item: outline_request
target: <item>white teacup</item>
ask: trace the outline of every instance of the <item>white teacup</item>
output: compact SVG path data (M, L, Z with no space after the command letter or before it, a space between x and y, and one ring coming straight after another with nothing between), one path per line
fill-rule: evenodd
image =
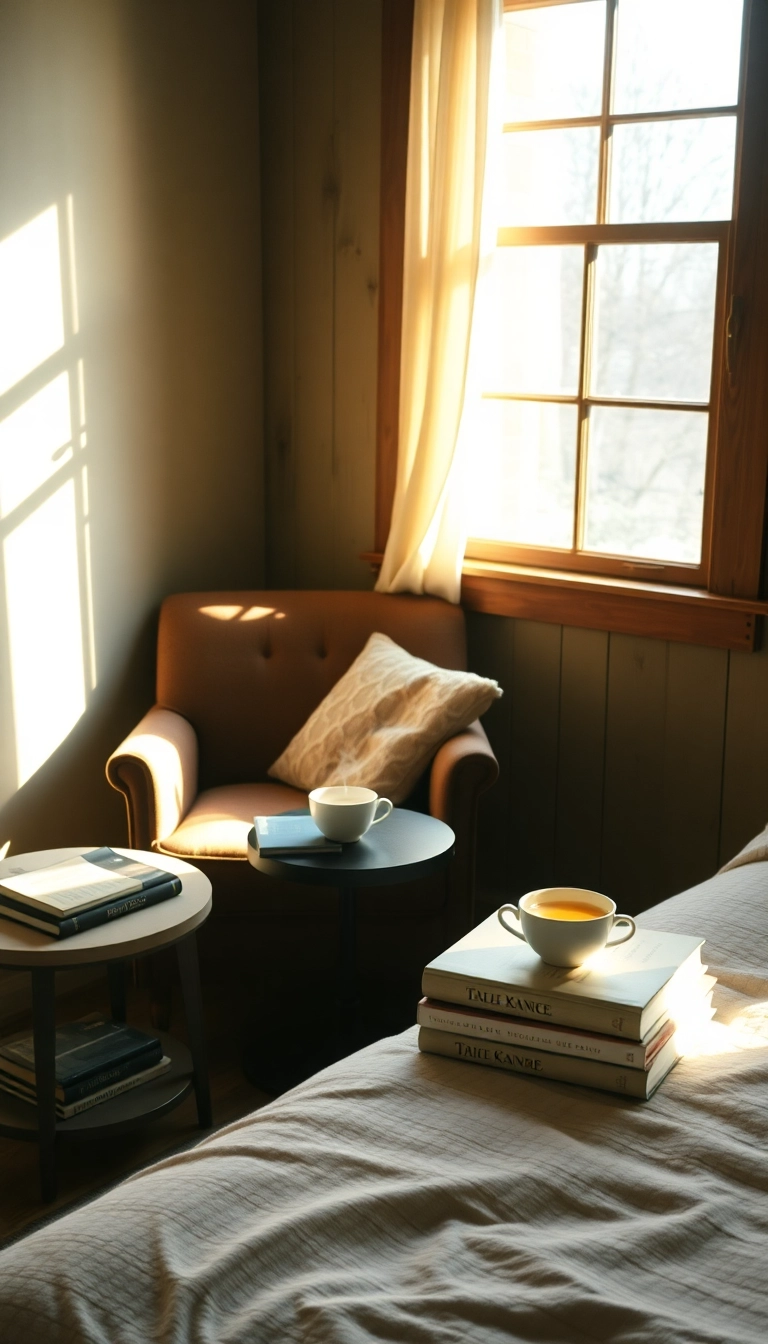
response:
M359 840L371 826L383 821L393 810L393 803L385 798L381 798L371 789L354 786L325 786L313 790L309 795L310 812L319 830L329 839L340 842L353 842ZM379 813L380 803L385 808Z
M505 905L498 910L498 919L508 932L527 942L543 961L558 967L578 967L589 957L606 946L611 947L628 940L635 934L635 922L630 916L616 914L616 905L610 898L590 890L563 887L534 890L523 896L517 905ZM615 924L629 925L628 929L616 937L610 935ZM504 915L510 913L516 924L507 923Z

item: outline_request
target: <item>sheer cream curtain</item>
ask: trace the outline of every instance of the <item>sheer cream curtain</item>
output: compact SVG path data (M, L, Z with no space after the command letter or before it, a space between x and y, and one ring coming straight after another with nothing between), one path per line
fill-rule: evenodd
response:
M407 166L398 461L392 523L376 590L430 592L458 603L465 538L461 502L459 450L479 271L484 257L490 257L495 240L486 169L488 144L500 127L503 0L415 0Z

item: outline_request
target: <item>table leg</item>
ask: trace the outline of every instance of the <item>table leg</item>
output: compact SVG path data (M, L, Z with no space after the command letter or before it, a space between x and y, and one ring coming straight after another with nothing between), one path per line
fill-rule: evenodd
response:
M36 1094L38 1123L41 1199L50 1203L56 1196L55 1150L56 1128L55 1072L55 971L47 968L34 968L32 972L33 1026Z
M196 934L192 933L177 943L177 954L189 1041L194 1070L194 1080L199 1126L208 1129L212 1124L212 1113L207 1064L207 1058L196 940Z
M357 1027L359 1016L359 999L357 991L356 964L356 898L354 889L345 887L339 889L339 914L340 928L338 1001L340 1030L346 1034Z
M125 963L121 961L112 961L107 964L111 1017L116 1022L125 1023L127 1019L126 1000L126 970Z
M313 1048L307 1045L292 1051L290 1046L282 1047L272 1060L254 1059L246 1065L245 1072L250 1081L268 1093L280 1094L320 1070L352 1053L366 1043L361 1017L356 964L356 891L346 886L338 888L339 936L339 956L336 995L336 1029L329 1038L320 1040ZM311 1030L307 1039L312 1040Z

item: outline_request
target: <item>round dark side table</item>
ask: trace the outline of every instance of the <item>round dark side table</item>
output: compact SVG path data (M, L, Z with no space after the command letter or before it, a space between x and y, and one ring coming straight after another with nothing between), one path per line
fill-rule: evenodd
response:
M371 828L359 841L343 845L341 852L263 857L256 846L254 828L248 833L248 858L253 867L269 876L338 890L340 947L338 992L339 1030L322 1054L322 1064L342 1057L361 1043L359 1007L356 979L356 893L359 889L405 882L434 873L447 866L454 853L455 837L451 828L437 818L396 807L385 820Z

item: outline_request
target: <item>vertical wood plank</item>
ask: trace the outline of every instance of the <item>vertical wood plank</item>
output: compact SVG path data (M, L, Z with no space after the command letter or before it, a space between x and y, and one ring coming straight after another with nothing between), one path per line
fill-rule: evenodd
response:
M555 880L557 884L600 889L605 753L605 729L609 638L606 633L565 627L563 631L562 646L556 834L555 843Z
M478 919L489 909L496 908L510 896L511 842L508 822L511 761L512 698L510 680L514 659L514 640L515 622L507 618L467 612L468 665L470 670L498 681L504 693L483 716L483 725L498 761L500 773L498 781L481 799L478 818L476 884Z
M296 476L296 584L308 588L333 587L333 460L334 242L339 186L334 150L334 0L294 0L294 107L293 180L295 223L294 349L295 353L294 423Z
M721 833L719 862L725 862L768 822L768 647L758 653L746 654L732 652L729 656L729 668L723 780Z
M335 133L339 191L336 221L334 310L333 581L335 588L371 587L370 570L358 557L373 545L375 478L375 431L377 359L379 210L379 162L375 150L380 140L381 0L335 0Z
M414 0L383 0L381 112L381 206L378 387L377 392L377 462L375 548L382 552L387 542L396 478L398 435L405 211L410 80Z
M660 895L668 896L712 875L718 867L718 854L728 657L726 651L669 643L666 696L666 727L664 749L663 804L659 819L660 841L659 870Z
M510 884L515 895L554 883L560 683L562 628L558 626L518 620L515 624L514 653L509 690L512 702L511 749L508 823L511 839Z
M667 645L660 641L614 634L610 636L606 730L605 796L604 800L601 889L631 915L655 903L659 896L659 824L663 794L663 786Z
M294 153L293 0L260 0L258 14L263 282L264 366L266 583L276 587L296 586L296 452L294 418Z

